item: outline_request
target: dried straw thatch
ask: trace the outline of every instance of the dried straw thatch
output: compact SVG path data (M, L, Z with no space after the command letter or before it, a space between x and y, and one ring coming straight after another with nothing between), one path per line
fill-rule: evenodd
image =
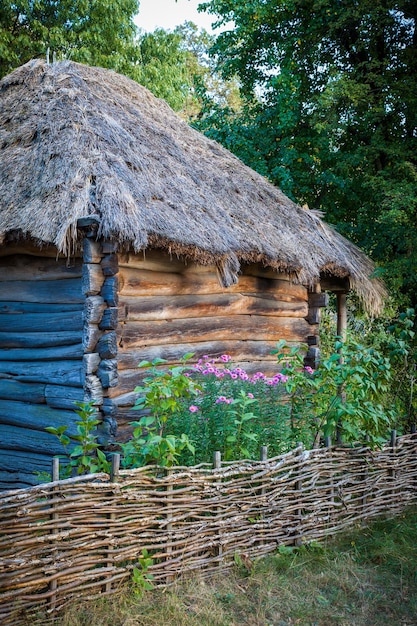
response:
M67 255L77 244L77 219L91 215L98 216L100 237L114 240L137 251L152 247L159 247L205 264L216 264L225 287L236 281L241 261L258 262L289 274L297 281L309 285L318 282L321 273L347 278L371 311L379 310L384 292L380 282L369 279L374 266L363 253L322 221L316 212L300 208L280 191L218 144L192 129L165 104L135 82L111 71L66 61L50 65L37 59L21 67L0 81L0 237L15 236L29 237L39 243L51 243Z

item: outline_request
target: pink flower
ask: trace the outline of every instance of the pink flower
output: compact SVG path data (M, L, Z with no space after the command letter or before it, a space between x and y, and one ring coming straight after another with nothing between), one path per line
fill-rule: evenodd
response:
M309 374L313 374L314 372L314 371L310 366L307 366L304 368Z
M229 362L230 361L232 357L230 355L224 354L222 355L221 355L220 359L225 363Z
M226 398L225 396L221 396L216 399L216 403L221 403L226 402Z
M239 376L235 373L233 371L230 375L231 378L233 379L237 379L238 377Z
M250 391L247 395L249 398L254 399L254 396Z
M225 400L226 404L231 404L233 402L233 398L230 398Z
M199 407L194 405L192 405L189 407L189 411L193 413L197 412L199 409Z

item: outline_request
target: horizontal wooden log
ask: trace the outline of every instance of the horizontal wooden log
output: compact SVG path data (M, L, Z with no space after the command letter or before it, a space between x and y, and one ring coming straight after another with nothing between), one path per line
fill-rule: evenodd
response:
M310 308L307 316L306 319L307 322L312 325L317 325L320 323L321 315L320 310L321 309L313 307L315 308Z
M347 293L350 291L349 278L325 277L321 277L320 282L321 289L324 291L337 292Z
M115 399L120 395L128 394L133 392L136 386L140 385L142 380L145 375L145 371L136 369L131 370L129 369L119 370L119 378L117 387L109 389L107 392L108 398ZM279 370L275 360L261 360L257 361L253 360L249 362L241 360L236 360L236 363L250 375L260 371L270 378Z
M119 269L118 264L118 259L117 254L113 253L114 254L107 254L102 258L101 266L104 276L113 276L118 273Z
M281 317L294 317L305 318L308 313L308 306L306 301L290 302L279 300L279 294L276 298L272 295L268 298L253 296L247 296L236 293L221 293L208 295L190 295L134 297L122 296L119 301L119 321L128 320L164 320L184 318L213 317L244 314L251 314Z
M42 431L19 427L7 424L0 424L0 440L7 443L7 450L19 450L24 452L45 454L53 456L65 454L65 449L54 435Z
M79 344L57 346L42 348L4 348L0 347L0 361L25 361L29 362L42 361L60 361L69 359L80 360L84 353L83 347L81 343L77 343ZM0 373L2 370L0 365L0 367Z
M84 318L86 324L99 324L102 318L106 305L104 300L101 296L95 295L97 296L92 296L86 297L85 305Z
M239 293L256 296L261 293L265 298L271 294L276 297L280 295L283 301L291 302L303 300L307 301L308 296L307 289L301 285L296 285L284 280L241 275L237 284L226 289L221 287L216 274L170 274L163 272L139 271L131 268L121 267L119 272L120 296L158 296L165 295L172 296L179 295L233 293Z
M48 406L52 408L61 409L74 410L77 408L74 402L84 402L84 390L80 388L54 385L45 385L45 399Z
M103 285L104 280L104 276L100 264L84 264L82 270L82 291L85 296L94 296L99 294Z
M91 353L83 355L83 371L85 375L92 374L96 372L99 366L100 362L100 357L98 353Z
M110 331L101 336L97 344L97 350L102 360L110 359L114 359L117 355L118 351L117 340L117 336L114 331Z
M113 330L117 329L118 321L118 307L110 307L105 309L100 323L99 328L103 330Z
M66 262L67 256L59 253L54 245L42 245L42 248L41 248L26 240L18 240L20 241L11 242L0 246L0 257L5 257L10 256L13 254L18 254L29 255L37 257L41 256L42 258L47 257L61 260ZM81 256L76 253L73 258L78 258Z
M83 326L83 315L82 311L61 312L21 313L17 313L11 314L5 313L0 310L0 330L4 333L8 332L31 333L47 333L52 330L57 333L82 330Z
M83 259L84 263L101 263L102 258L103 254L100 242L89 238L85 237L82 244L83 248Z
M52 426L57 427L67 425L68 427L67 434L72 435L77 434L75 423L78 417L73 410L59 410L43 404L31 404L19 401L0 400L0 423L18 427L22 429L28 429L44 431L46 427Z
M7 379L0 379L0 398L4 400L24 400L25 402L36 403L45 403L45 384L27 383L23 383L15 380Z
M16 450L10 450L6 448L0 448L0 470L13 473L15 478L18 479L18 472L25 474L29 474L35 472L50 472L51 468L51 455L47 454L39 454L34 452L29 455L24 452ZM40 481L37 478L35 481L29 484L35 484Z
M176 257L171 256L167 253L161 250L146 250L145 252L136 254L131 252L125 253L119 253L119 268L130 268L155 272L179 273L196 272L206 272L215 273L215 266L201 266L196 263L185 261Z
M0 259L0 282L9 281L47 281L81 277L82 271L82 264L80 259L71 260L68 262L62 259L58 259L46 258L41 256L37 257L26 255L12 255Z
M97 375L93 374L90 374L85 377L85 382L84 386L85 392L85 398L87 402L92 402L96 405L100 406L103 401L103 390L101 382Z
M155 359L165 359L170 364L176 364L180 362L182 357L187 353L194 352L195 356L190 360L191 364L196 363L198 359L206 355L210 358L217 358L224 354L233 355L233 362L246 361L256 361L261 360L276 361L276 356L271 353L276 349L276 341L231 341L218 341L197 343L195 344L186 343L152 346L148 346L141 348L132 348L128 350L123 350L119 349L118 361L119 365L119 370L126 369L135 369L141 361L146 360L151 362Z
M78 362L69 360L57 361L46 360L45 362L22 362L8 361L0 360L0 378L5 379L14 379L23 382L46 383L79 387L83 387L84 382L84 378L82 374L82 364L81 360Z
M310 307L315 307L320 308L327 307L329 303L329 295L326 293L312 293L312 292L308 294L308 303Z
M279 318L250 315L243 315L235 316L231 315L227 317L191 319L185 319L168 321L126 322L121 330L120 346L125 349L129 348L172 343L176 342L183 343L203 342L221 340L229 341L235 339L244 340L275 341L282 339L289 341L304 342L311 333L310 326L304 319L294 318Z
M117 386L118 380L118 364L117 359L108 359L106 360L102 360L97 371L97 375L100 380L102 385L104 389Z
M0 332L0 349L13 348L46 348L62 346L69 346L80 343L82 336L81 331L77 331L39 332L22 332ZM0 316L0 325L2 320Z
M21 281L4 281L0 282L0 301L32 302L41 303L63 303L67 304L80 303L84 303L84 296L81 289L81 279L77 278L69 278L65 280Z
M105 278L101 291L101 294L104 299L109 307L115 307L118 305L119 295L119 281L118 276L111 276Z
M96 347L99 340L102 335L102 332L99 328L97 324L86 324L84 329L82 342L83 348L84 353L91 353L96 352Z
M32 313L54 315L59 313L78 312L83 312L84 308L84 301L79 303L48 303L26 302L21 302L5 301L0 303L0 314L23 314Z

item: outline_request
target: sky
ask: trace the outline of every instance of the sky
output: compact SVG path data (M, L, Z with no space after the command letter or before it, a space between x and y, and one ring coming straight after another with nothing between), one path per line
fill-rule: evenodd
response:
M200 28L205 28L208 32L213 32L211 28L211 23L215 21L215 16L205 13L199 13L196 8L204 0L140 0L140 8L138 16L135 19L135 23L142 29L149 32L153 31L158 27L171 30L185 21L192 21Z

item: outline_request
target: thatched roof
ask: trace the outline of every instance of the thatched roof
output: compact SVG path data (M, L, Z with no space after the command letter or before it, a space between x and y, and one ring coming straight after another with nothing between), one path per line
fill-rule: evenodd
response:
M49 65L36 59L21 67L0 81L0 237L18 233L39 243L52 243L66 255L77 245L79 218L95 214L100 222L98 236L116 241L137 251L152 247L159 247L205 264L216 263L224 285L235 283L241 262L257 262L291 274L294 280L310 285L318 281L321 273L347 278L372 312L380 308L383 290L379 282L369 279L374 265L361 251L323 222L316 213L297 206L279 190L218 144L192 129L164 103L134 81L108 70L65 61Z

